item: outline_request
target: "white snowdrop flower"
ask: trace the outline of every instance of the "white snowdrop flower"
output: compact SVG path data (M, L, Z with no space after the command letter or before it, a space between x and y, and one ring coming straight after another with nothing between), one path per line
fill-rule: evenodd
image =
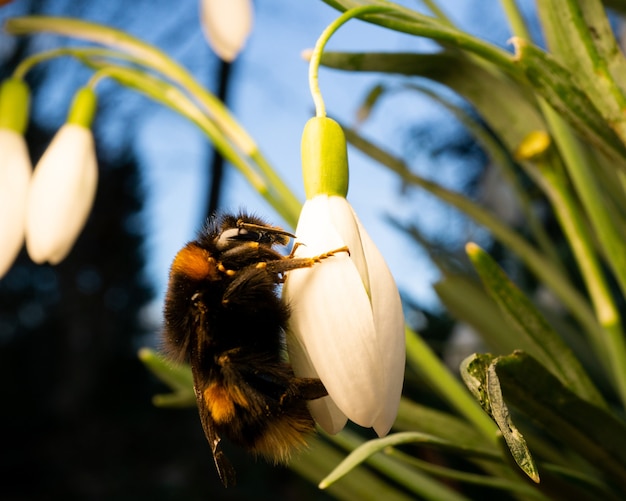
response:
M34 262L56 264L67 256L79 235L90 213L96 193L98 174L94 142L90 126L96 106L95 95L90 87L85 87L78 92L67 122L59 130L36 166L33 175L29 192L26 220L26 244L29 255Z
M222 60L232 62L243 48L251 30L253 19L253 9L251 0L200 0L200 14L201 22L205 36L211 47Z
M296 230L297 245L295 257L315 256L346 246L351 253L338 253L311 268L294 270L288 273L283 294L291 309L287 338L291 362L297 375L305 377L320 377L330 396L309 403L312 415L327 432L336 433L345 425L347 418L364 427L373 427L379 436L387 435L397 415L403 382L405 363L404 319L399 294L393 278L381 254L367 233L345 197L347 189L347 155L344 136L338 124L325 117L312 119L307 125L303 138L303 168L308 200L304 204Z

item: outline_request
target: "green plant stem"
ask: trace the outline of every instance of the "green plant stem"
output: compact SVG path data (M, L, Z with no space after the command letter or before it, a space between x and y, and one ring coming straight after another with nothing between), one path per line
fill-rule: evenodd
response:
M312 52L309 64L309 85L311 93L315 106L317 117L326 117L326 111L319 85L319 69L321 57L326 44L332 35L344 24L351 19L367 13L377 13L393 10L391 7L366 5L367 6L356 7L345 12L326 27L318 39Z
M421 337L407 327L405 331L406 339L407 361L416 371L424 375L431 386L445 401L461 415L474 425L491 445L497 445L497 427L463 385L458 378L454 377L450 371L428 346Z

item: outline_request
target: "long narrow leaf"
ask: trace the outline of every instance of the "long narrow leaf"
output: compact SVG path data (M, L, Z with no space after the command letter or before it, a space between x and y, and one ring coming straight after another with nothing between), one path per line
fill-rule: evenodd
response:
M578 78L557 61L551 55L526 41L517 38L513 40L516 50L516 62L523 70L537 92L578 131L581 135L614 160L620 168L626 169L626 149L624 144L603 118L601 114L578 84Z
M372 474L370 470L364 467L357 467L352 470L349 475L327 487L327 491L334 499L348 501L356 499L383 499L393 501L409 501L414 498L407 494L384 479ZM299 454L290 461L289 467L316 485L328 473L330 465L339 463L346 455L341 450L327 443L321 437L313 437L309 440L307 450Z
M408 167L403 161L380 148L364 138L348 127L343 127L347 140L353 145L392 171L398 174L405 183L417 186L426 190L452 206L456 207L478 223L489 229L494 237L509 248L520 257L532 272L544 283L553 290L558 297L591 337L603 336L603 332L587 302L560 271L551 265L551 261L536 250L523 238L513 230L490 213L464 196L423 178L410 171Z
M377 14L365 14L358 18L393 30L410 34L417 36L430 38L444 45L468 51L494 64L506 73L519 76L519 71L513 63L511 55L507 52L494 45L472 36L451 26L445 22L422 14L402 6L386 0L323 0L328 4L340 11L345 11L355 7L366 5L378 5L393 8L393 11Z
M527 297L512 283L506 275L490 256L476 245L469 243L467 247L467 252L485 287L515 328L520 336L524 337L528 345L532 346L530 353L548 368L565 384L578 394L582 398L598 405L605 405L602 397L589 378L576 357Z
M459 51L448 50L433 54L399 53L347 53L329 52L322 55L321 62L324 66L349 71L392 73L424 77L447 86L469 101L492 129L500 134L504 143L513 150L531 130L545 129L545 125L537 110L533 95L527 89L493 67L491 72Z
M456 449L455 443L444 441L436 437L421 433L413 432L404 432L390 435L385 438L370 440L354 450L321 482L320 486L325 487L332 484L354 469L357 466L367 460L372 456L388 447L406 444L413 444L418 443L445 447L447 451ZM429 489L434 497L428 497L431 499L440 499L461 500L468 499L463 496L455 493L442 486L435 490L435 484L431 484ZM424 482L420 489L422 490L430 484ZM422 491L420 495L426 495ZM466 453L469 451L460 451Z
M582 90L586 93L607 122L622 140L626 142L626 118L623 113L626 101L622 88L626 74L626 62L616 41L602 4L599 0L587 0L583 2L572 0L553 1L549 0L538 0L537 6L546 37L548 46L555 57L576 76Z
M626 424L604 409L579 398L531 356L519 352L505 357L499 357L496 364L496 370L504 396L507 401L543 427L546 432L578 452L584 458L605 474L622 489L626 489Z
M368 457L366 464L400 485L420 499L431 501L439 501L443 499L448 499L458 501L466 500L467 498L419 471L402 462L383 454L375 454ZM348 430L329 438L342 447L347 451L352 452L368 442ZM375 497L366 496L366 498L379 499L384 499L384 497ZM323 480L320 486L326 486L327 481Z

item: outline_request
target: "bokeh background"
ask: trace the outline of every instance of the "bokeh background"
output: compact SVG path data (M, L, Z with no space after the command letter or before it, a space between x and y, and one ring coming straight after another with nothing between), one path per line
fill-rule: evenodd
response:
M195 409L157 409L150 398L164 389L137 360L138 348L158 345L163 297L171 257L199 229L214 206L223 211L245 207L280 225L282 221L228 164L218 190L211 179L216 162L211 146L200 132L176 114L110 81L98 85L99 109L94 126L100 167L100 180L95 206L87 225L70 256L57 267L33 265L24 253L0 283L0 499L327 499L327 495L283 468L271 467L228 449L239 475L239 487L225 492L219 484ZM299 56L338 14L319 0L298 1L256 0L253 31L241 56L230 66L223 65L209 49L199 25L197 0L113 0L107 1L17 0L0 8L0 22L14 16L34 14L77 17L114 26L156 45L192 71L198 80L217 93L224 92L227 104L295 192L303 199L299 154L301 129L312 113L305 62ZM413 226L448 247L461 246L469 234L480 243L482 233L461 216L422 193L406 190L395 177L351 148L351 182L349 198L388 261L405 300L407 319L442 352L450 333L450 323L440 309L430 284L437 278L433 266L404 229ZM356 75L321 69L320 81L330 115L354 126L360 105L375 84L398 86L359 128L363 134L406 160L409 165L446 186L482 197L487 176L485 157L449 114L403 86L406 80L376 75ZM31 121L26 135L34 163L64 120L74 93L92 74L73 59L63 58L37 66L26 78L32 89ZM328 49L428 51L435 48L426 40L394 33L356 21L342 28L329 44ZM463 27L503 47L508 35L496 2L441 1L448 14ZM7 78L20 60L36 52L75 42L51 35L15 38L0 33L0 73ZM419 2L400 2L415 8Z

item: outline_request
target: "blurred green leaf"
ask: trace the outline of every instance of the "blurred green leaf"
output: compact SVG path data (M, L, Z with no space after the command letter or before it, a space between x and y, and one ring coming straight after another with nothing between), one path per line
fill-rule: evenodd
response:
M564 275L559 268L552 265L551 260L535 249L529 242L513 229L505 224L492 214L465 196L445 188L412 172L404 161L392 155L366 139L349 127L342 126L348 142L398 175L403 182L414 185L426 190L452 206L462 211L476 222L486 227L494 237L519 257L537 277L551 289L579 322L590 337L602 336L603 332L589 304L583 296L570 282L568 277Z
M402 486L420 499L435 501L446 499L462 501L468 499L449 487L440 483L436 480L401 461L384 454L372 454L367 459L367 465L384 475L390 480ZM368 443L347 428L340 433L328 438L348 451L353 451ZM377 496L366 496L365 499L384 499ZM326 488L327 483L324 479L319 485Z
M322 55L321 64L328 67L349 71L393 73L427 78L447 86L469 101L477 110L480 115L511 149L516 148L526 135L534 130L540 130L546 127L536 107L533 94L493 66L481 64L459 51L446 50L432 54L402 53L352 53L326 52Z
M138 355L140 359L150 371L173 390L173 393L156 395L152 398L155 405L165 407L188 407L196 405L196 399L194 390L193 377L189 366L185 364L176 365L157 352L149 348L142 348Z
M514 349L526 349L526 340L510 336L508 330L503 327L508 325L500 309L491 297L487 295L479 282L466 275L446 273L440 281L434 284L435 291L446 308L455 318L472 326L486 344L489 350L497 355L509 353Z
M472 451L472 455L495 458L499 457L499 448L493 443L486 442L482 434L465 420L442 411L425 406L407 399L402 398L398 415L393 429L400 431L418 431L426 435L436 436L442 440L453 443L461 448Z

